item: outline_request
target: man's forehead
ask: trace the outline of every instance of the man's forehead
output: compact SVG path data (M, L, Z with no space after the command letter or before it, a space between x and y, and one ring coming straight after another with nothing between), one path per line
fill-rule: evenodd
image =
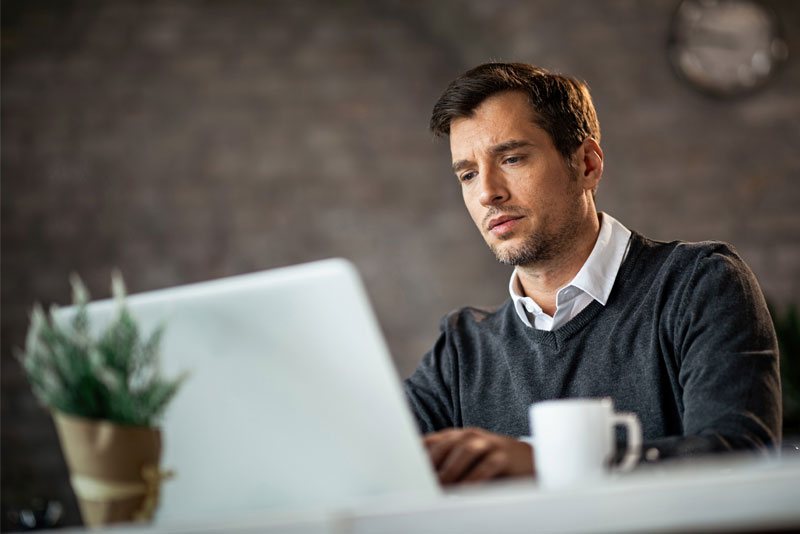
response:
M455 118L450 121L450 141L451 151L454 155L462 150L485 149L515 139L529 138L533 140L543 135L549 137L536 123L536 115L529 103L527 95L518 91L501 93L492 96L483 101L469 116Z
M462 123L461 127L451 128L450 141L451 158L454 164L462 160L472 160L479 154L496 155L508 151L530 147L552 145L549 134L536 124L530 121L524 120L519 122L511 118L508 122L489 125L478 123L472 124Z

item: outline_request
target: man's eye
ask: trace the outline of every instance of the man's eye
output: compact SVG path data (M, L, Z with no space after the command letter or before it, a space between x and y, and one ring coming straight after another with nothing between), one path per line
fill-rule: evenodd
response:
M512 156L505 159L504 163L511 164L519 163L519 162L523 160L523 156Z
M463 174L459 176L459 180L462 182L467 182L474 178L477 173L475 172L469 172Z

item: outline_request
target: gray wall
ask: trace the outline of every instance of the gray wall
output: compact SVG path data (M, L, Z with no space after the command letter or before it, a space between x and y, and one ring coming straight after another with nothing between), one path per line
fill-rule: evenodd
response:
M351 258L361 270L402 376L408 375L436 337L439 317L455 306L503 301L509 269L496 265L461 205L459 186L449 170L448 143L434 142L426 129L430 108L448 81L470 66L492 59L526 61L583 78L591 85L603 132L606 169L597 204L627 225L657 239L721 239L733 243L755 271L767 296L780 305L800 301L800 97L800 2L771 1L783 24L793 56L771 85L748 98L720 102L699 94L676 78L666 61L665 44L674 1L415 1L327 2L232 1L102 2L2 2L2 506L26 505L33 496L55 497L68 503L67 523L77 519L51 422L32 397L10 349L22 343L31 304L69 301L68 273L79 272L96 298L107 296L111 268L120 267L133 293L334 256Z

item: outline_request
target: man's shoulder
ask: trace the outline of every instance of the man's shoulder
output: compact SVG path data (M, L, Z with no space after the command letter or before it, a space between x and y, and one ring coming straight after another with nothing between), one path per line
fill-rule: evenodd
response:
M446 331L476 329L480 330L485 328L494 329L500 324L508 320L509 312L513 312L513 304L510 298L499 305L487 307L466 306L452 310L442 318L440 326L442 331Z
M708 287L730 284L753 286L757 284L754 274L732 245L721 241L700 241L694 242L678 240L668 242L649 239L635 233L631 245L631 255L635 256L624 277L628 282L639 279L642 283L637 286L643 291L648 290L641 285L664 288L683 294L694 293L699 284Z
M738 263L744 263L733 245L722 241L713 240L699 241L686 241L682 240L664 241L648 238L639 233L634 231L631 238L632 250L636 249L636 254L649 260L655 257L660 257L665 261L681 266L701 262L705 260L722 260L726 258Z

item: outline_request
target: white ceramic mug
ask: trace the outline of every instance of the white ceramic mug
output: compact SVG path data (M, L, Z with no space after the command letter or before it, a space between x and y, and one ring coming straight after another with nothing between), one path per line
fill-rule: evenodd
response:
M596 481L607 475L616 452L615 427L621 425L627 427L627 448L621 463L613 469L622 471L631 470L640 458L642 437L640 422L634 413L615 413L612 398L579 398L544 401L531 405L529 410L536 475L539 485L548 488L557 488Z

